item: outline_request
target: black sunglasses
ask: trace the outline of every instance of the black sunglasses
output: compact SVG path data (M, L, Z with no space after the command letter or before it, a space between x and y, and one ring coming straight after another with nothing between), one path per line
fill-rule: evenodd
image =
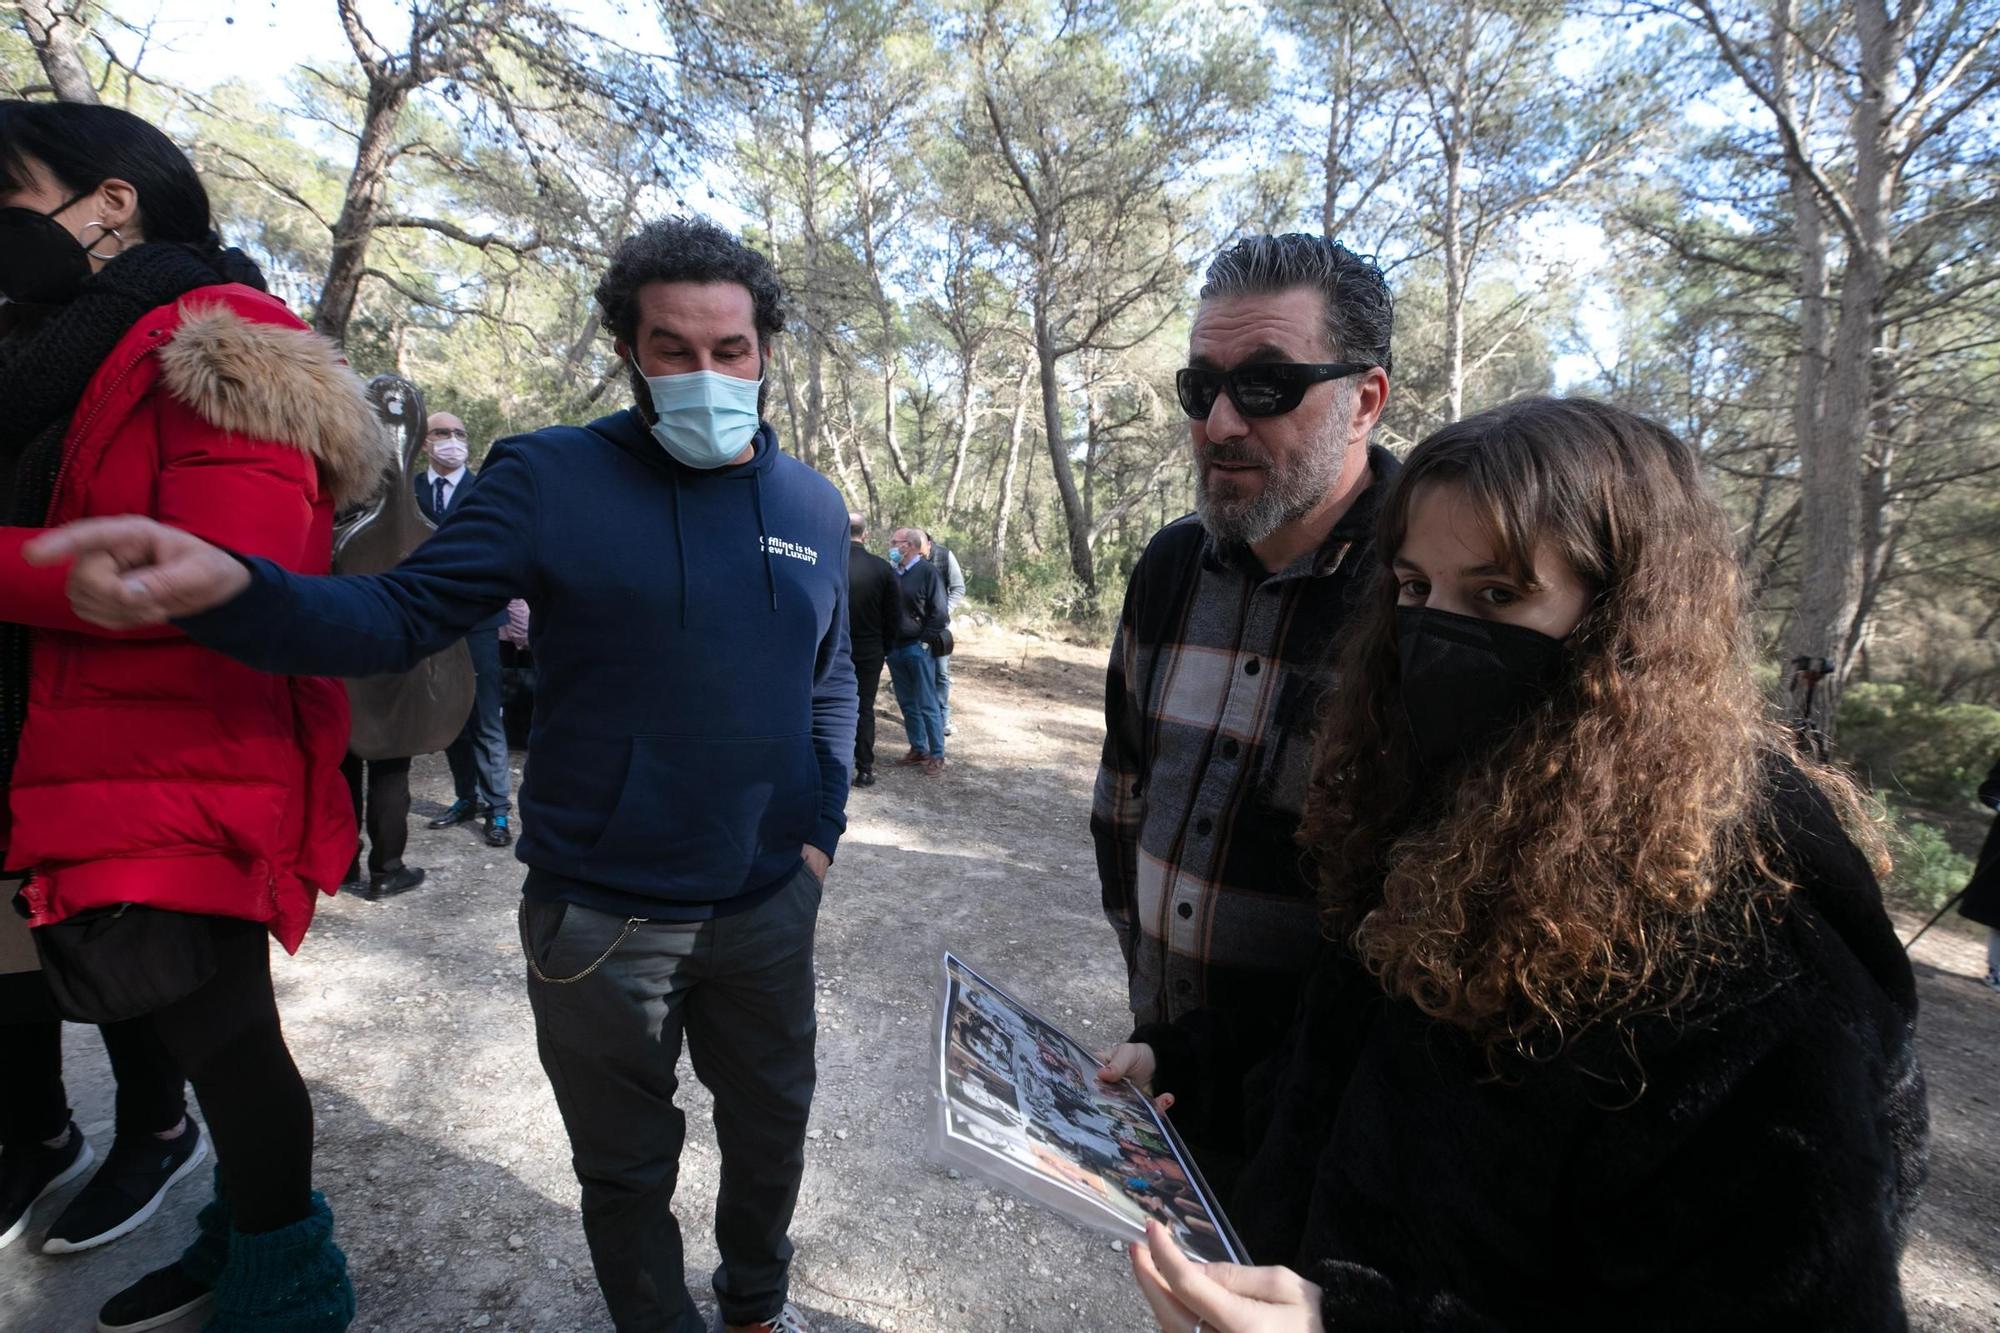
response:
M1180 404L1189 419L1207 420L1218 396L1226 390L1233 405L1245 418L1266 418L1285 414L1299 406L1307 390L1315 384L1357 375L1373 368L1373 363L1344 362L1319 364L1285 363L1253 363L1225 371L1189 367L1177 371L1176 388Z

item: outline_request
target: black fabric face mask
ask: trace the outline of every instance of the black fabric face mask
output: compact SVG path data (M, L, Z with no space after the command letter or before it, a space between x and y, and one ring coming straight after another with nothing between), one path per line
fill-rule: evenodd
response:
M84 196L78 195L47 214L23 207L0 208L0 293L8 302L29 305L60 305L72 300L91 270L87 249L54 218Z
M1564 642L1527 628L1419 607L1399 607L1396 611L1397 643L1402 672L1401 693L1410 734L1422 768L1432 775L1489 750L1555 690L1568 658Z

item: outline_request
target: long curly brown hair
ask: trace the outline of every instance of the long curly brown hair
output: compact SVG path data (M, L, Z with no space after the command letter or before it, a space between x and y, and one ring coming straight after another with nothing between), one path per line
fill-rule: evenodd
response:
M1676 1008L1746 950L1789 890L1760 798L1766 765L1782 752L1819 785L1880 862L1853 786L1838 774L1798 760L1753 681L1745 586L1722 509L1701 479L1692 452L1664 426L1598 401L1529 397L1437 430L1414 450L1383 500L1377 547L1385 572L1348 645L1321 729L1301 839L1320 865L1326 922L1392 994L1473 1035L1489 1054L1548 1055L1584 1028ZM1456 485L1489 527L1500 561L1531 586L1537 546L1567 561L1595 595L1568 644L1563 681L1497 748L1441 778L1424 775L1409 747L1393 618L1398 586L1387 565L1403 544L1414 494L1433 484Z

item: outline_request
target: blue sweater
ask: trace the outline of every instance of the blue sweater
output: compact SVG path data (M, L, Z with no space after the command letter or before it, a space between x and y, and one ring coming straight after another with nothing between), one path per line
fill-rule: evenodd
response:
M733 911L773 891L798 870L805 843L833 855L844 824L858 700L848 646L846 505L828 480L779 450L769 424L759 427L752 461L710 472L687 468L669 458L630 409L581 427L553 427L496 443L478 479L434 535L392 572L372 576L302 577L250 558L251 587L226 605L179 623L195 640L266 671L346 676L399 672L452 643L515 596L529 601L539 686L521 799L525 829L517 850L535 892L622 914L692 919Z

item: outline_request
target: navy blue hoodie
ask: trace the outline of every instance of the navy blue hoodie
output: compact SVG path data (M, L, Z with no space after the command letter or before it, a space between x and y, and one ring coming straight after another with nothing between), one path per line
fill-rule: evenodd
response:
M399 672L452 643L515 596L530 603L538 689L521 802L525 825L517 855L532 868L528 891L622 914L696 919L740 909L776 889L798 870L806 843L832 856L842 830L856 720L856 688L847 641L847 506L827 479L779 451L769 424L759 427L751 461L709 472L685 467L663 452L636 411L626 410L582 427L554 427L495 443L474 486L430 538L394 571L374 576L302 577L253 558L251 587L227 605L179 623L195 640L266 671L344 676Z

